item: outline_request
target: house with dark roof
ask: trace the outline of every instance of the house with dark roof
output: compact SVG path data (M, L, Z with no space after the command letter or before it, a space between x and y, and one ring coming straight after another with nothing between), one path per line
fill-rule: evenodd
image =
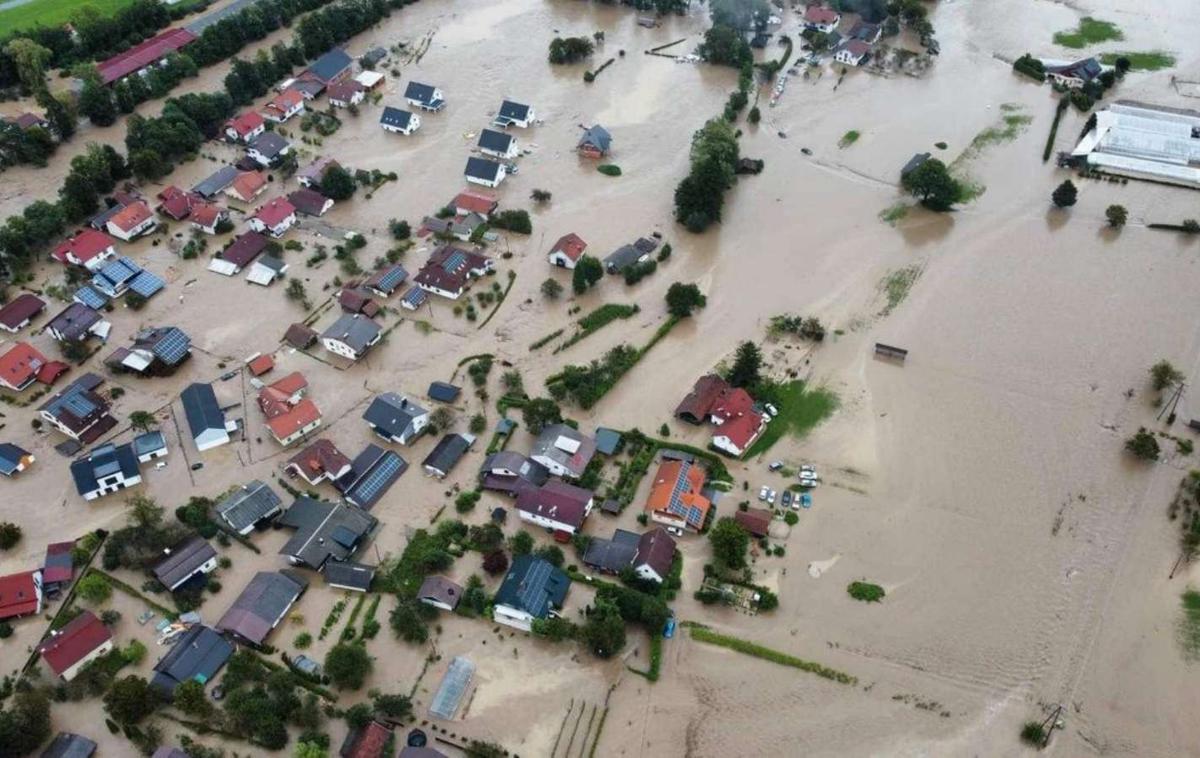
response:
M344 50L335 48L324 54L311 64L301 76L315 79L327 85L343 81L349 77L353 69L353 60Z
M381 298L389 297L402 286L408 277L408 272L401 264L386 264L365 281L362 287Z
M354 80L350 80L330 85L326 91L327 97L330 105L339 108L347 108L360 103L365 99L366 88L360 83Z
M132 47L97 64L96 69L102 84L109 85L133 74L148 68L197 39L197 35L185 28L168 28L168 29Z
M445 477L461 459L475 442L475 436L468 434L456 433L445 435L422 462L423 467L427 474L436 478L441 479Z
M220 194L228 188L239 175L238 169L230 165L225 165L207 177L192 188L192 192L206 199L212 198Z
M447 611L453 611L457 606L463 594L463 588L446 577L439 575L430 575L425 578L417 594L417 599L426 604Z
M42 611L43 590L41 570L35 570L0 576L0 621L38 613Z
M477 184L491 188L495 188L501 184L507 175L507 168L505 164L484 158L474 157L468 157L464 172L464 176L467 182Z
M461 388L455 385L445 382L433 381L427 390L427 396L434 401L445 403L452 403L457 400L461 392Z
M407 469L407 461L393 451L385 449L370 443L352 462L349 471L333 483L346 501L365 510L370 510L382 497Z
M611 150L612 138L610 133L603 127L598 124L586 129L577 144L577 152L584 157L593 158L601 158L607 156Z
M117 372L129 372L147 376L169 376L191 357L190 338L179 328L172 326L146 328L138 332L130 348L118 348L105 361L105 365Z
M287 140L275 132L265 132L249 142L247 149L247 156L260 166L267 167L274 165L290 152L291 146Z
M389 106L384 107L379 122L382 129L389 132L402 134L407 136L412 134L420 128L421 122L420 116L409 111Z
M847 34L847 38L859 40L871 45L879 41L882 35L882 29L881 25L865 21L860 19L851 28Z
M78 493L89 501L138 485L142 480L136 456L131 445L127 444L118 446L110 443L95 448L84 458L75 461L70 464L70 472Z
M295 533L279 551L292 563L319 571L329 562L350 560L379 522L367 512L356 506L315 500L307 497L300 497L276 521L281 526L294 529Z
M313 345L318 340L319 336L317 332L309 327L302 323L292 323L285 332L284 341L291 346L299 350L304 350Z
M406 88L404 96L407 102L416 107L429 111L439 111L445 106L445 98L441 89L411 80Z
M652 253L657 247L657 241L651 238L640 238L632 244L625 244L603 259L605 270L610 274L621 274L627 267L649 260Z
M494 270L494 260L483 255L450 245L445 245L435 250L414 278L414 283L419 287L429 292L451 299L457 299L463 294L469 281L482 276Z
M231 530L244 536L253 531L256 526L267 522L282 511L282 501L270 486L261 480L253 480L228 495L216 504L213 511Z
M35 462L36 458L32 453L12 443L0 443L0 475L11 477L24 471Z
M234 652L234 645L212 628L198 624L186 630L178 640L154 666L150 686L163 698L169 701L173 699L176 686L187 681L196 681L204 685L213 679Z
M559 238L552 247L548 255L548 259L550 263L561 268L574 269L578 261L584 253L588 244L578 235L572 232Z
M752 537L761 538L768 536L769 528L774 513L768 509L750 508L744 511L739 509L734 515L735 522L744 528Z
M95 752L97 748L97 742L78 734L66 732L59 732L48 747L40 754L40 758L90 758Z
M514 559L493 600L493 620L527 632L531 631L533 619L545 619L556 614L561 609L570 585L570 579L565 573L543 558L530 555L522 555Z
M594 493L590 490L575 486L559 480L550 480L539 488L526 489L517 495L516 506L519 517L524 521L549 530L574 534L581 529L594 504Z
M713 504L703 492L706 479L706 471L689 460L669 460L663 459L655 475L645 508L651 520L669 526L697 531L703 528Z
M379 311L379 305L372 298L368 291L355 285L343 288L338 294L338 303L343 312L353 314L358 312L373 318Z
M116 421L109 413L109 402L94 390L104 381L96 375L90 373L79 377L39 408L41 418L72 439L88 445L116 426Z
M343 313L321 336L322 345L330 352L353 361L360 359L381 339L382 328L370 318L362 314L353 314Z
M682 420L698 425L707 422L712 409L722 392L729 390L730 386L724 379L715 374L709 374L701 377L696 381L692 389L675 409L674 415Z
M253 646L261 646L271 632L282 620L296 601L307 588L308 581L298 573L286 569L282 571L261 571L255 575L216 624L215 628L234 637L240 641Z
M567 478L578 479L583 473L596 451L595 441L567 424L553 424L544 428L536 439L531 450L530 457L547 468L553 475Z
M334 481L348 474L351 468L351 461L329 439L321 438L312 442L289 460L286 469L289 474L299 476L314 487L324 481Z
M481 489L500 492L514 497L526 490L539 488L549 480L550 472L545 466L517 452L502 450L487 456L480 470Z
M1103 72L1104 68L1094 56L1068 63L1045 65L1045 73L1052 82L1071 89L1078 89L1098 78Z
M85 610L60 629L50 631L48 637L37 647L37 652L54 674L66 681L71 681L91 661L113 650L112 633L91 610Z
M270 241L266 236L257 232L251 231L242 234L235 238L229 246L219 253L220 258L234 265L234 274L249 264L269 245Z
M210 384L194 383L183 390L180 397L191 434L198 451L202 452L230 442L230 432L236 431L237 425L235 420L227 419L216 398L215 392Z
M326 563L322 572L328 586L349 591L364 592L369 591L376 569L373 567L349 561L332 561Z
M485 128L481 130L477 143L478 150L485 155L505 160L514 159L519 153L518 144L516 138L506 133Z
M209 573L216 569L218 556L214 548L202 537L196 536L163 551L163 556L154 566L152 570L154 577L170 591L174 591L196 576Z
M46 326L46 330L59 342L81 342L93 336L105 339L112 325L92 308L74 301L52 319Z
M364 68L369 70L388 57L388 52L386 48L377 46L369 50L359 58L360 65Z
M834 51L834 60L839 63L851 66L861 66L869 60L872 48L871 44L860 39L851 38L842 42Z
M291 193L287 196L287 200L298 213L313 217L321 217L334 206L334 201L312 189L302 188Z
M33 318L45 308L46 302L32 293L24 292L19 294L0 308L0 328L12 333L16 333L30 324Z
M323 156L317 158L296 173L297 182L303 187L314 189L319 189L327 172L333 168L341 166L334 158Z
M168 449L164 433L158 430L151 430L136 436L131 443L135 454L139 463L146 463L158 458L168 456Z
M506 99L502 103L493 122L494 125L504 128L511 126L526 128L535 122L537 117L533 106Z
M429 424L430 414L426 409L404 396L388 392L380 395L373 399L362 417L375 434L389 442L405 445L410 444L422 434Z
M52 595L56 593L71 582L74 577L74 564L72 552L75 546L75 541L48 543L42 569L42 578L44 591Z
M584 564L602 573L617 574L631 565L637 552L637 547L640 537L637 533L616 528L611 539L592 537L589 541L582 560Z

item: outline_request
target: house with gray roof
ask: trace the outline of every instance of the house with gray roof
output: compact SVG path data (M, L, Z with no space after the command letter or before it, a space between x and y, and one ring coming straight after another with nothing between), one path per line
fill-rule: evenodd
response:
M618 528L611 539L592 537L582 559L585 564L603 573L618 574L629 567L642 579L662 583L670 574L676 550L675 540L661 527L655 527L641 535Z
M461 599L464 590L461 586L444 576L438 575L429 575L424 580L417 594L417 600L437 608L448 611L453 611Z
M603 127L598 124L584 130L584 132L577 145L577 151L585 157L598 158L606 156L611 148L612 138L610 133Z
M264 168L274 165L290 152L291 146L287 140L275 132L269 131L258 136L248 145L247 152L248 157Z
M296 531L279 552L292 563L319 571L331 561L343 561L351 559L379 522L368 513L353 505L327 502L301 496L276 520L279 525Z
M133 446L128 444L117 446L110 443L96 447L84 458L71 462L70 472L78 493L89 501L138 485L142 480Z
M308 587L308 581L297 572L285 569L281 571L262 571L257 573L242 591L216 625L217 629L253 646L260 646L270 633L282 620L296 601Z
M160 457L165 457L168 453L168 447L163 432L156 430L152 430L139 435L131 443L135 454L139 463L145 463Z
M217 196L232 184L239 174L239 170L235 166L225 165L207 177L192 188L193 192L207 199Z
M605 270L610 274L617 274L621 273L630 266L647 261L657 246L657 242L649 238L639 238L636 242L622 246L603 259Z
M545 466L520 453L513 451L501 450L487 456L480 470L481 486L484 490L496 491L513 496L517 496L526 489L538 489L549 479L550 473Z
M174 591L194 577L212 572L217 566L217 552L203 537L195 536L176 546L163 551L165 556L152 568L153 575L170 591Z
M349 561L333 561L327 563L322 572L328 585L335 588L351 591L364 592L368 591L376 571L375 567L365 565Z
M504 128L511 126L526 128L535 122L537 117L533 106L506 99L502 103L493 121L494 125Z
M445 100L443 92L436 87L414 81L410 81L406 88L404 98L412 105L428 111L439 111L445 106Z
M507 176L507 169L505 164L489 159L472 156L468 158L464 171L464 176L467 182L473 183L492 188L499 186Z
M40 754L41 758L90 758L97 749L97 743L86 737L77 734L66 732L59 732L48 747Z
M547 468L552 475L576 479L580 477L596 452L596 442L573 427L564 424L554 424L544 428L535 441L529 457Z
M235 533L246 535L253 531L256 526L270 520L282 511L282 501L269 485L259 480L253 480L219 501L214 509L217 516Z
M519 150L516 138L506 133L485 128L481 130L477 143L478 150L485 155L500 159L512 159L518 155Z
M410 111L385 105L380 118L380 126L386 131L406 135L411 135L420 128L421 122L420 116Z
M422 434L429 424L430 415L427 410L406 397L398 394L388 392L374 398L362 417L376 434L389 442L408 445Z
M217 400L211 384L193 383L182 391L180 398L195 445L200 452L228 443L230 439L230 432L237 430L236 420L227 420Z
M154 666L150 686L164 699L173 700L176 687L185 681L197 681L203 685L212 680L234 652L234 645L212 628L198 624L179 635L178 640Z
M353 361L358 360L370 350L381 338L382 328L366 315L343 313L321 336L321 341L326 350Z
M545 559L531 555L523 555L515 558L494 598L493 620L526 631L531 631L533 619L545 619L556 614L561 609L570 585L568 575Z
M422 464L427 474L439 479L444 478L465 454L475 442L475 437L469 434L456 433L445 435L424 460Z

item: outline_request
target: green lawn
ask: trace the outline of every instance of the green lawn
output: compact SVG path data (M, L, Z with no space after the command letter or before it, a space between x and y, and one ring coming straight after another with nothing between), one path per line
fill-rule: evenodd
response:
M1200 592L1190 589L1182 594L1182 617L1179 627L1179 639L1186 659L1190 661L1200 660Z
M1103 53L1100 57L1101 62L1106 65L1115 65L1117 58L1124 57L1129 60L1133 71L1156 71L1174 66L1176 60L1173 54L1163 51L1149 51L1145 52L1121 52Z
M89 4L104 15L111 15L122 8L131 4L132 0L30 0L30 2L0 11L0 30L14 30L33 27L38 25L47 26L59 25L67 21L75 9Z
M1090 17L1085 17L1080 20L1078 27L1074 30L1057 32L1053 38L1055 43L1068 48L1081 49L1090 45L1108 41L1124 39L1123 34L1115 24Z
M748 459L763 454L787 433L800 438L828 417L837 408L838 400L836 394L824 389L807 390L805 382L797 379L785 384L775 385L767 389L760 389L758 393L762 401L772 403L779 410L779 415L771 420L762 435L751 447L744 457Z

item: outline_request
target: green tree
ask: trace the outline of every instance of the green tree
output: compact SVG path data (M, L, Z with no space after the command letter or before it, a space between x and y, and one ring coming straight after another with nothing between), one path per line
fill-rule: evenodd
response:
M589 612L580 633L581 637L597 657L608 658L620 652L625 643L625 625L620 613L614 604L597 598L593 607Z
M527 401L522 409L522 417L526 428L531 434L538 435L545 427L562 422L561 407L551 398L534 398Z
M722 25L745 31L757 28L760 24L764 25L771 12L767 0L709 0L710 16L714 25Z
M109 89L101 85L97 77L85 79L79 97L78 107L80 113L88 118L94 125L102 127L112 125L116 121L118 110Z
M569 64L578 62L591 55L594 49L594 43L586 37L570 37L566 38L556 37L551 42L549 48L549 62L553 64Z
M93 605L98 605L107 601L112 596L112 589L107 579L99 573L89 573L79 581L76 587L77 594L86 602Z
M564 288L555 278L549 277L543 281L540 288L541 294L548 299L554 300L560 297Z
M560 567L564 564L565 557L562 550L556 545L545 545L535 550L534 555L547 561L556 567Z
M935 211L948 211L958 201L962 194L961 184L951 175L947 166L940 159L930 158L903 176L901 182L903 188L918 199L928 208Z
M1127 440L1125 444L1125 449L1141 460L1154 461L1158 459L1160 454L1160 447L1154 434L1142 427L1135 435Z
M53 55L52 51L28 38L18 37L7 42L3 49L5 54L12 60L23 89L30 93L39 93L46 89L45 78L46 65Z
M338 643L326 654L324 664L325 671L334 685L340 689L359 689L367 676L373 668L372 660L362 644Z
M705 32L704 39L698 50L698 54L708 62L717 65L725 65L739 68L744 64L753 60L750 47L741 33L727 25L718 24L711 27Z
M76 133L77 115L74 104L69 95L52 95L48 92L42 92L38 97L38 102L45 111L46 119L50 125L52 131L63 141L68 141Z
M727 380L732 386L744 388L756 386L761 380L760 372L762 364L762 358L761 351L753 342L745 341L739 344L735 355L735 359Z
M202 719L210 718L214 709L205 692L204 685L194 680L189 680L176 686L174 696L173 705L183 713Z
M328 758L329 754L328 748L315 742L299 741L294 749L294 758Z
M0 525L0 550L8 550L16 546L22 538L22 530L20 526L10 522L2 522Z
M1163 359L1156 363L1150 368L1151 382L1154 390L1160 392L1182 382L1185 378L1183 373L1175 367L1168 360Z
M394 720L405 721L413 717L412 700L406 695L398 694L375 694L372 703L375 711Z
M509 548L514 556L520 556L530 554L534 547L534 541L531 535L526 531L522 530L515 533L509 540Z
M472 416L468 424L468 431L472 434L478 435L484 432L487 427L486 417L481 413L477 413Z
M127 501L128 511L127 515L132 524L144 529L152 527L156 527L162 523L164 511L153 499L142 495L132 496Z
M150 412L138 410L131 413L129 419L132 428L143 431L149 430L152 426L156 426L156 417Z
M715 559L719 564L729 569L742 569L746 564L746 554L749 547L750 537L749 533L731 517L721 517L713 526L709 533L709 539Z
M671 285L665 296L668 311L671 315L682 318L690 316L694 310L706 306L706 297L696 284L684 284L676 282Z
M428 622L436 615L436 611L430 606L412 597L398 598L397 606L391 611L389 619L392 629L400 639L413 644L423 644L428 638Z
M1077 201L1077 189L1073 182L1068 179L1061 183L1052 193L1052 201L1055 206L1059 208L1066 208L1075 205Z
M600 260L592 256L585 254L580 257L573 271L572 284L575 294L582 294L602 279L604 274L604 268Z
M114 720L122 724L136 724L152 713L159 704L159 700L144 678L132 674L114 682L104 697L105 708Z
M327 169L320 183L321 194L336 201L342 201L350 198L355 192L357 185L352 175L345 169L336 165Z
M42 689L17 690L8 708L0 712L0 756L6 758L30 755L49 739L51 731L50 703Z
M1106 216L1109 226L1113 228L1121 228L1127 223L1128 213L1124 206L1117 204L1112 204L1106 210Z

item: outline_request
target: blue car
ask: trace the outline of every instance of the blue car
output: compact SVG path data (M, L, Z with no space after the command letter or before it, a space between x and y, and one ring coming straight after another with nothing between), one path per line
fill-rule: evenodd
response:
M663 636L668 639L673 638L676 626L676 620L672 612L664 627Z
M812 504L812 500L811 496L807 493L802 493L800 496L800 502L802 507L806 509L810 508Z

